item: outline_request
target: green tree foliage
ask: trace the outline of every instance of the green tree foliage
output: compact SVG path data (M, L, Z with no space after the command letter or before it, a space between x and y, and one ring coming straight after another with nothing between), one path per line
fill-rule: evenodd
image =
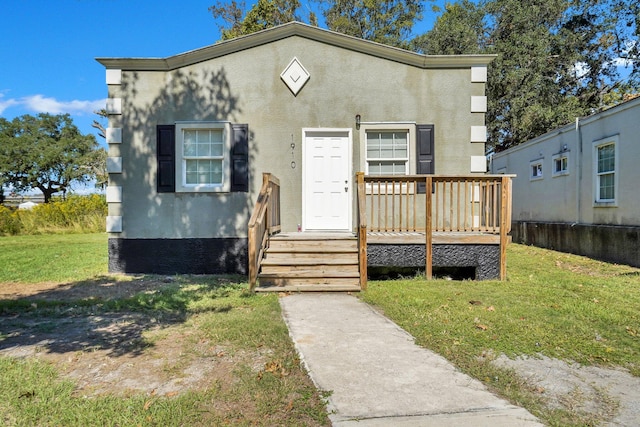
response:
M9 121L0 117L0 180L4 186L10 185L16 191L25 191L36 188L44 194L45 202L49 202L52 195L59 192L65 193L73 182L83 183L95 179L99 170L104 170L103 163L106 163L106 151L99 147L93 135L82 135L68 114L53 115L49 114L38 114L37 116L25 115Z
M95 173L96 181L96 186L104 189L108 184L108 173L106 169L106 162L107 152L104 150L100 150L93 160L90 165ZM100 118L98 119L94 119L91 126L98 131L98 136L106 140L106 129L104 123L107 119L108 115L105 108L93 112Z
M404 48L408 48L413 27L416 21L421 19L425 2L414 0L315 0L324 6L323 13L328 28L334 31L360 38L388 45Z
M589 114L608 106L607 101L615 98L609 95L614 92L624 99L624 92L638 90L637 46L638 36L638 6L630 0L532 0L525 2L518 0L488 0L482 4L464 0L448 6L431 31L413 41L415 48L429 54L461 54L490 53L498 55L490 65L487 92L489 102L487 118L490 145L499 151L521 143L571 121L576 117ZM636 63L636 72L629 78L621 78L615 63L620 57Z
M406 48L410 45L409 41L414 23L421 18L425 2L416 0L311 0L321 7L328 28L334 31L393 46ZM244 1L229 0L218 0L217 4L208 8L215 19L222 22L220 28L223 41L292 21L303 21L300 15L301 7L299 0L259 0L245 13L246 7ZM308 11L308 22L312 25L318 25L317 18L313 12Z
M461 0L455 3L446 3L444 12L436 21L433 28L427 33L416 37L411 43L411 49L423 53L447 55L472 54L482 53L485 49L487 39L484 8L469 0Z
M301 3L297 0L258 0L244 15L245 7L245 2L227 1L219 0L215 6L208 7L214 18L222 21L220 28L222 40L229 40L240 36L249 34L292 21L301 20L298 11ZM314 13L309 13L309 22L313 25L318 25Z

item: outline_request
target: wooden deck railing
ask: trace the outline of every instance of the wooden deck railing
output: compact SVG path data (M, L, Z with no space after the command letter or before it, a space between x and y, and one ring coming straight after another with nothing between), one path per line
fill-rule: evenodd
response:
M259 194L251 217L249 222L248 233L249 282L251 292L255 289L257 278L264 252L268 245L269 236L278 232L281 230L280 214L280 184L278 178L268 173L263 173L263 183Z
M359 226L359 235L368 232L396 233L409 232L425 233L426 257L425 265L427 278L431 278L432 270L431 254L432 236L434 232L450 233L487 233L500 235L501 249L501 277L504 278L505 270L504 253L511 224L511 177L503 175L459 176L429 175L397 176L366 176L362 173L357 173L358 188Z

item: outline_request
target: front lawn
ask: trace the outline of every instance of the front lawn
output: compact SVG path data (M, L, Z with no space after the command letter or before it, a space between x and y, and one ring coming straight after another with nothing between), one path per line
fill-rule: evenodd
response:
M504 281L454 281L445 279L426 281L421 277L404 280L369 282L368 290L360 295L363 300L377 307L416 338L417 343L444 356L464 371L481 380L513 401L522 404L549 423L559 425L573 421L556 412L551 413L535 395L511 373L498 370L489 362L496 356L504 354L512 358L524 355L537 356L542 355L583 364L627 368L636 376L640 375L640 269L599 262L582 257L512 243L508 250L508 279Z

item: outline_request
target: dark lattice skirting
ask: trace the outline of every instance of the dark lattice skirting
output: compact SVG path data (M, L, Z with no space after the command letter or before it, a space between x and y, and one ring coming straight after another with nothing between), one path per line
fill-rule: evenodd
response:
M126 239L110 238L108 243L109 263L109 272L118 273L175 274L247 274L247 257L248 249L247 238L226 238L158 239Z

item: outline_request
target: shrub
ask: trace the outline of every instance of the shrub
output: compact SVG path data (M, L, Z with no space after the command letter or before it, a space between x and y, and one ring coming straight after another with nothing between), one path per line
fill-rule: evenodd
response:
M65 199L57 198L46 204L39 205L30 210L19 210L12 213L11 217L17 221L18 228L13 223L11 228L7 225L7 230L14 230L10 232L4 232L4 234L41 234L74 232L79 233L104 231L104 223L107 212L107 203L104 195L93 194L88 196L79 196L75 195L69 196ZM3 232L3 219L0 219L0 232Z
M21 222L17 212L13 209L8 208L0 205L0 235L15 235L20 233L21 229Z

